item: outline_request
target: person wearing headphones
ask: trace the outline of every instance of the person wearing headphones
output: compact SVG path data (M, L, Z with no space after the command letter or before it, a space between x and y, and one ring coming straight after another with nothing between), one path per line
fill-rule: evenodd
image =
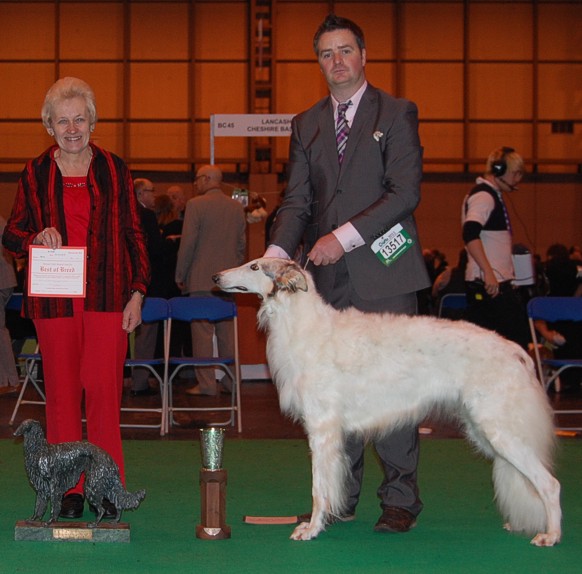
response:
M502 147L492 151L488 158L484 175L476 179L476 184L464 199L462 211L462 233L468 259L465 275L468 305L467 320L488 329L493 330L526 348L530 339L525 306L513 284L515 277L512 254L512 228L503 195L515 191L524 174L524 163L522 157L511 147Z

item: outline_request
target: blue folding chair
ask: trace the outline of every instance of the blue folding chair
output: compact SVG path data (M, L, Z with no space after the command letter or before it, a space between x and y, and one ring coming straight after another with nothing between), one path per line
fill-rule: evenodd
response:
M164 357L149 359L126 359L125 366L132 367L138 366L147 368L150 372L159 382L162 405L158 408L132 407L122 407L121 412L152 412L160 414L160 424L123 423L119 426L130 428L160 428L160 435L164 435L167 428L167 378L168 370L167 359L169 355L169 306L166 299L148 297L144 301L142 312L142 322L163 321L164 335ZM17 358L24 361L25 375L20 393L9 423L12 426L20 406L24 404L46 405L46 397L37 377L35 367L41 359L37 342L35 352L31 353L20 353ZM23 398L29 382L33 384L42 400L31 400ZM13 295L9 301L10 309L20 309L22 302L22 294ZM163 376L158 374L156 367L163 367Z
M213 423L220 426L230 425L235 426L235 421L239 434L242 430L240 387L241 378L238 345L237 307L235 302L220 297L203 296L199 297L176 297L169 300L170 308L171 322L180 321L190 322L203 320L213 322L228 320L232 320L234 324L234 357L169 357L168 402L168 424L176 424L173 416L173 412L184 411L193 411L214 412L229 411L229 419ZM230 406L196 407L176 407L173 403L173 382L180 371L187 367L214 367L224 372L232 382Z
M142 308L142 323L149 323L161 321L163 325L163 357L159 357L147 359L141 358L132 358L126 359L124 365L131 368L139 367L147 369L152 376L158 381L161 398L161 407L122 407L121 412L131 412L160 413L160 424L121 423L121 427L136 428L160 428L160 433L163 437L167 431L168 401L168 373L170 308L168 300L162 298L146 297ZM157 371L162 368L162 375Z
M467 306L467 299L465 293L447 293L441 297L438 309L438 317L445 318L458 319L462 318Z
M46 397L43 389L41 385L42 381L38 375L38 368L42 359L36 338L32 337L28 339L34 346L34 350L30 352L24 351L20 352L16 357L17 362L23 367L23 378L22 385L13 411L8 425L12 426L20 406L25 404L42 405L46 404ZM11 310L21 312L23 297L22 293L13 293L7 303L6 310ZM39 395L40 399L25 399L24 396L29 383L31 383Z
M547 322L566 321L582 322L582 297L535 297L528 302L527 311L534 351L536 366L539 378L546 391L552 383L556 385L560 375L565 370L571 368L582 368L582 359L543 358L540 352L541 342L535 326L535 321L542 320ZM576 414L582 414L582 410L554 410L555 414L559 415ZM582 427L558 427L562 430L582 431Z

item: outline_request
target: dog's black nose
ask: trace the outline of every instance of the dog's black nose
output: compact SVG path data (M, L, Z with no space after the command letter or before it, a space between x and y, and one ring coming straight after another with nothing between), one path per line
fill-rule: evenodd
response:
M220 279L220 274L216 274L212 276L212 279L214 283L218 283Z

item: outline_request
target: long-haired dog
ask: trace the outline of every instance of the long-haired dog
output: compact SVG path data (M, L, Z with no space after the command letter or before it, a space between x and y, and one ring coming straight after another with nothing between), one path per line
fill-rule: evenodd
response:
M20 424L14 435L24 437L25 468L29 480L36 493L36 500L34 514L28 521L42 520L50 500L51 512L46 525L58 520L63 495L78 483L81 474L85 472L84 490L87 501L97 510L96 520L88 526L96 526L102 520L105 510L102 503L105 497L116 506L117 513L114 522L119 522L123 510L135 510L145 497L145 489L131 494L125 490L120 479L119 468L107 452L93 444L86 441L79 441L56 444L47 444L42 427L37 420L27 419Z
M307 433L312 457L312 490L313 504L311 522L297 525L291 537L297 540L311 540L323 530L328 517L341 515L345 499L345 485L348 468L343 446L345 433L359 433L365 437L386 433L401 425L419 424L430 412L445 412L458 417L467 436L480 452L492 459L495 496L500 511L507 520L506 529L535 534L531 542L538 546L552 546L561 540L560 484L551 472L555 439L551 408L537 379L532 361L520 347L496 334L471 324L429 317L363 313L352 308L340 312L324 302L316 291L311 276L292 261L272 258L262 258L215 275L213 280L223 291L255 293L263 300L258 315L259 325L267 331L267 359L278 390L281 409L303 423Z

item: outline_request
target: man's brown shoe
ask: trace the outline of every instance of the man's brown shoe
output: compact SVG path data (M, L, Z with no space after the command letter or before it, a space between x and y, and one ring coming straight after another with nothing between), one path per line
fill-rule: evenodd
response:
M416 525L416 519L414 515L405 509L398 507L388 507L384 509L382 516L381 516L373 529L377 532L388 532L395 533L408 531Z
M185 393L191 396L207 396L214 397L218 394L216 393L211 393L203 392L200 387L197 384L195 387L189 388L185 390Z
M17 385L13 386L9 385L7 386L0 387L0 396L9 395L14 395L21 390L21 385Z

